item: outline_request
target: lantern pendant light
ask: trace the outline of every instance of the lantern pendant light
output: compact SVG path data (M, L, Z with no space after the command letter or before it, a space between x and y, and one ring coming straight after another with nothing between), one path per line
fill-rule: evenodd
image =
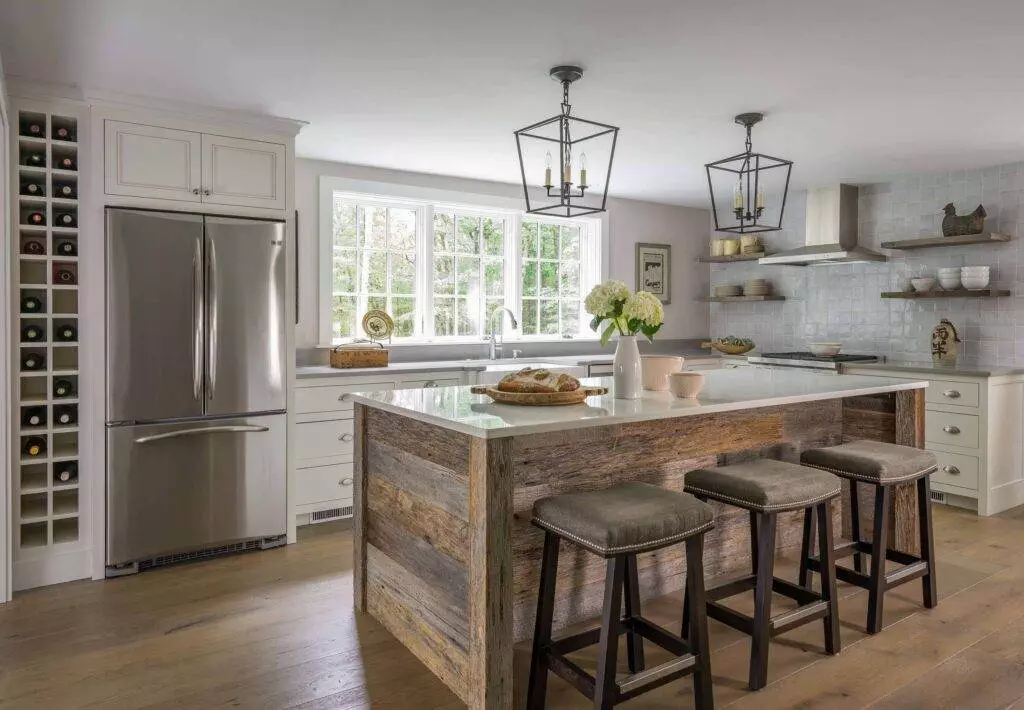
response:
M750 112L737 115L734 122L746 128L745 152L705 165L716 231L741 234L780 230L787 197L792 161L754 152L752 148L752 127L764 119L763 113ZM727 190L729 209L725 209Z
M581 67L565 65L552 68L548 75L562 84L563 93L560 114L518 130L514 132L520 166L527 213L566 217L575 217L605 211L612 164L619 129L613 126L573 116L569 99L570 85L584 76Z

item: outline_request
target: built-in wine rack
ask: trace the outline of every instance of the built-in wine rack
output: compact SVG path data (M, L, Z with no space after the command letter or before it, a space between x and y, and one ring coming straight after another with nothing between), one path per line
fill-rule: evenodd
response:
M16 179L13 184L15 209L14 278L17 285L15 331L17 411L12 413L18 457L13 480L16 560L79 542L83 499L80 488L83 472L79 470L79 294L78 289L79 247L79 117L42 111L18 110L15 142Z

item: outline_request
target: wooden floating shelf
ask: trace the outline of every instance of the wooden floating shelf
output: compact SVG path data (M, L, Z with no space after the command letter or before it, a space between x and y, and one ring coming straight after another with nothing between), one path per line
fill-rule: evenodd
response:
M727 255L715 256L707 255L698 257L697 260L700 263L722 263L743 262L756 261L763 257L770 256L772 253L761 252L753 254L747 254Z
M915 292L882 292L881 298L906 299L930 299L953 298L991 298L1006 297L1011 295L1010 290L991 289L975 290L960 289L951 291L935 290L923 293Z
M736 302L781 301L786 300L784 296L772 295L765 295L763 296L707 296L697 299L703 302Z
M927 248L988 244L996 244L1008 242L1012 238L1009 234L993 233L981 233L983 234L952 237L939 237L882 242L881 247L889 249L898 249L903 250Z

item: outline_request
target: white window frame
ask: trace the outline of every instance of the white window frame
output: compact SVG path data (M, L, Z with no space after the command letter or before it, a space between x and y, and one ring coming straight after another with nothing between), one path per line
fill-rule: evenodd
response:
M561 219L542 215L524 214L520 199L413 186L358 180L322 175L319 179L318 202L318 338L321 348L334 346L332 331L333 203L335 192L357 201L417 210L417 256L423 253L424 259L417 258L415 296L421 310L414 337L394 341L393 347L481 342L482 336L433 336L433 221L435 208L493 216L504 216L508 221L509 232L505 243L504 258L505 262L504 299L506 304L513 304L517 319L521 321L521 277L507 278L509 274L520 275L522 270L520 235L522 220L562 225L568 222L580 225L580 320L581 332L571 340L599 340L599 334L589 332L587 325L590 319L584 311L582 298L606 276L605 265L609 246L605 238L604 220L600 218ZM505 322L505 339L530 342L563 341L567 338L544 334L524 336L521 329L512 332Z

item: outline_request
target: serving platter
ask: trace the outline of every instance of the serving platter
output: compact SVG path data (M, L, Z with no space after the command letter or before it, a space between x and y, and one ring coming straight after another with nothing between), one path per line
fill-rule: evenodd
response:
M482 394L488 396L497 403L525 406L556 406L578 404L583 403L587 397L607 394L609 390L604 387L581 387L573 391L549 393L525 393L501 391L491 386L480 385L471 387L470 391L474 394Z

